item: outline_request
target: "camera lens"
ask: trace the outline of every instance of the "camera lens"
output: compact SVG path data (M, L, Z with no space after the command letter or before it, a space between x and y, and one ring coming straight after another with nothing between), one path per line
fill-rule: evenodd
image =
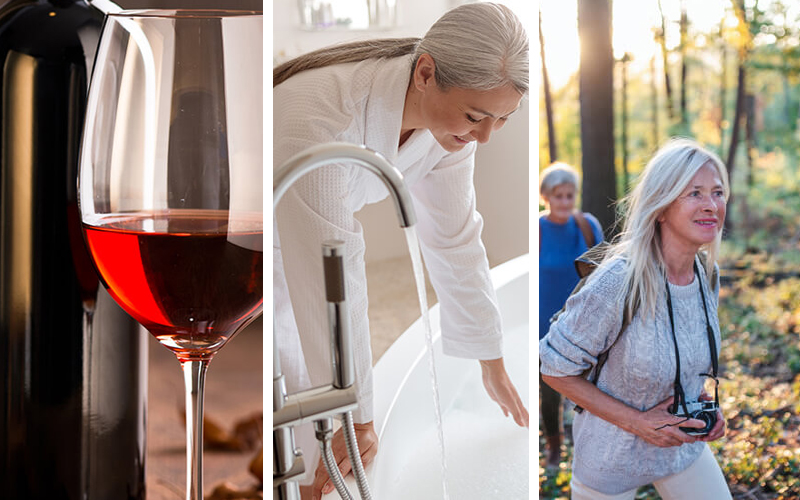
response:
M687 434L694 436L705 436L712 430L717 420L716 412L706 411L698 411L688 416L691 418L696 419L701 421L706 425L702 428L686 427L679 427L679 429Z
M702 430L707 434L714 426L716 422L716 413L713 413L704 411L699 413L695 418L704 422L706 425Z

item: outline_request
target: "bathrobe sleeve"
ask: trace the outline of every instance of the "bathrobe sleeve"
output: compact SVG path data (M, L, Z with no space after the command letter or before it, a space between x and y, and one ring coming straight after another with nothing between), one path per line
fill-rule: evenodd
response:
M428 174L411 188L417 210L418 222L417 227L426 267L440 303L442 340L443 349L446 354L458 357L485 360L502 357L502 327L495 292L491 282L486 251L481 239L483 220L477 211L473 179L475 142L457 152L444 156Z
M622 282L622 263L618 261L607 267L602 267L595 271L596 275L590 280L576 293L567 300L565 310L551 326L547 335L539 341L540 370L543 375L559 377L580 375L587 369L596 364L598 355L609 348L614 342L622 325L624 294L619 293Z
M364 257L365 245L361 226L355 218L349 199L348 181L355 167L346 165L331 165L322 167L303 176L283 196L276 211L278 234L274 235L274 250L282 261L286 287L274 285L273 294L289 294L302 350L312 387L327 384L332 380L329 333L324 288L322 257L322 242L333 239L345 241L346 296L350 311L359 409L354 412L354 421L361 423L373 420L372 360L367 312L367 290ZM347 95L328 85L323 93L313 78L289 82L295 87L286 92L276 88L274 92L274 168L278 168L291 156L314 145L339 140L352 127L353 117L348 111ZM307 92L298 92L297 85L313 85ZM275 315L287 315L286 311L276 311ZM293 335L285 332L278 335Z

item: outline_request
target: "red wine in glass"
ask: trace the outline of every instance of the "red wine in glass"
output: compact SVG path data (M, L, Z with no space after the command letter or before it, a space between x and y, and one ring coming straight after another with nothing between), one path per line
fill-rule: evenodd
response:
M103 282L117 302L146 328L164 345L174 351L181 361L208 359L239 329L261 312L263 305L263 224L261 214L230 217L228 211L196 210L168 210L105 215L84 226L88 246Z

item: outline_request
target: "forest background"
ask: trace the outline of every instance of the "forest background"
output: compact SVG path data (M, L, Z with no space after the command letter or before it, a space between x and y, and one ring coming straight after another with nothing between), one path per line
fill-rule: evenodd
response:
M722 334L720 395L728 426L727 436L712 445L735 499L799 499L800 490L800 2L788 0L540 0L539 68L540 78L539 170L556 160L574 165L583 175L580 207L596 215L610 236L614 234L615 207L659 145L674 136L690 136L717 153L726 164L733 183L720 261L722 282L719 314ZM564 446L560 471L545 473L540 429L540 499L569 499L571 447ZM644 487L637 493L637 499L659 499L652 487Z

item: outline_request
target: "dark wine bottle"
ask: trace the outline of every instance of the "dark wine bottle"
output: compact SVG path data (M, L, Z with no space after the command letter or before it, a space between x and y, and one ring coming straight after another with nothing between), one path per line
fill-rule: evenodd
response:
M99 283L84 244L77 207L77 167L88 85L103 19L102 14L82 0L10 0L0 10L0 382L4 389L0 404L0 499L96 500L144 498L145 416L147 358L146 337L136 322L120 309Z

